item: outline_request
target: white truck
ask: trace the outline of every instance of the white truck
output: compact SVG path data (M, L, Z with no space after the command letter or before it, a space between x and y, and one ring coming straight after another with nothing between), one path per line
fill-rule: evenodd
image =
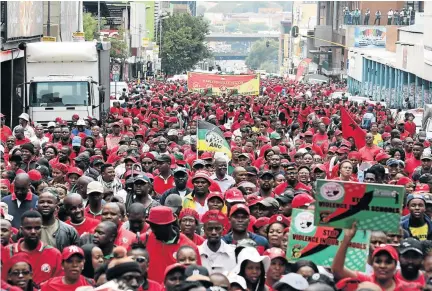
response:
M76 113L81 119L90 116L100 119L104 112L109 111L110 72L109 68L110 60L110 43L102 42L39 42L37 43L26 43L23 47L25 54L25 84L17 89L17 94L22 96L24 109L23 111L29 114L32 121L45 125L59 117L69 122Z

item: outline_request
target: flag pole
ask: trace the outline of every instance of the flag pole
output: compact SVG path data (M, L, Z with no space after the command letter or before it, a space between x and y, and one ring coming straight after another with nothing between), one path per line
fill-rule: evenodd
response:
M200 116L197 121L197 124L196 129L197 127L196 134L196 143L197 155L197 159L199 159L199 154L198 143L199 139L198 141L199 124Z

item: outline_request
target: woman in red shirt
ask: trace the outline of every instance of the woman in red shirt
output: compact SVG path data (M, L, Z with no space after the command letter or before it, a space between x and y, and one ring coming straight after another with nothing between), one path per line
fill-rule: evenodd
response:
M370 276L364 273L353 271L345 267L345 259L348 248L352 240L356 233L357 228L356 223L355 221L350 229L344 229L344 237L334 258L332 265L332 271L336 279L350 278L357 279L361 282L367 281L372 282L380 286L383 291L394 291L401 283L394 277L398 261L398 254L395 248L389 245L384 245L376 248L372 254L372 264L373 272Z
M350 160L343 160L339 165L339 177L338 177L333 180L346 181L358 181L351 175L353 175L353 171L354 167Z

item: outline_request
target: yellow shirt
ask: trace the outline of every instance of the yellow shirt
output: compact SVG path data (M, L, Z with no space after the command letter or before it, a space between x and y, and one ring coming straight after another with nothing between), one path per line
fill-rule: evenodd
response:
M383 141L381 134L378 133L372 136L374 137L373 143L374 145L378 145L379 143Z
M426 222L423 226L419 227L409 227L409 229L413 237L417 237L420 241L427 240L428 230L428 226Z

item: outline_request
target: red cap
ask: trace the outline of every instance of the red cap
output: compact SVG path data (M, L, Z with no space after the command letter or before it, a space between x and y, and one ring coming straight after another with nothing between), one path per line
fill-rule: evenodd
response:
M382 134L382 138L392 137L391 136L391 134L387 132L385 132Z
M227 216L220 211L216 210L210 210L203 214L202 219L201 218L202 223L206 223L210 221L215 221L221 223L222 225L226 225L227 221Z
M8 273L11 268L16 264L22 262L24 262L31 266L31 261L30 257L27 253L23 252L21 252L16 254L15 254L10 258L9 259L4 261L4 263L2 267L2 278L7 278Z
M383 245L376 248L375 249L372 255L372 259L373 258L380 252L387 252L394 260L398 261L398 253L394 247L390 245Z
M166 225L171 223L175 221L176 219L171 209L171 208L164 206L158 206L151 208L147 221L148 222L159 225Z
M336 136L340 135L341 133L342 135L342 131L338 129L337 129L334 134Z
M11 185L10 181L7 179L0 179L0 184L5 185L8 187L8 188L10 192Z
M155 159L155 157L152 153L148 152L146 153L144 153L140 155L140 160L142 160L144 158L149 158L153 160Z
M360 285L360 280L355 278L345 278L338 281L338 283L336 285L337 290L346 291L356 291L358 288L359 283Z
M73 114L72 117L72 119L79 119L79 115L77 114Z
M250 211L248 207L244 204L237 204L233 206L230 211L229 216L231 217L235 212L240 211L244 211L249 215L250 215Z
M212 153L208 152L204 152L201 156L201 159L204 160L213 159L213 157Z
M315 201L311 196L305 193L303 193L295 196L292 201L292 208L298 208L304 206L308 206Z
M322 170L320 171L326 172L326 167L322 164L315 164L312 168L312 172L313 172L317 169Z
M233 136L232 132L224 132L224 137L227 138L232 138L232 134Z
M389 159L391 156L384 152L382 152L378 153L375 157L375 160L378 162L383 161L381 160Z
M67 178L70 174L78 174L76 175L81 176L83 175L83 171L80 168L76 167L70 167L66 175Z
M235 202L246 202L245 198L244 198L243 194L239 189L235 188L231 188L225 192L225 200L230 203Z
M251 194L247 196L246 197L247 205L250 207L257 204L263 200L264 198L255 194Z
M210 192L208 196L207 197L207 201L211 199L212 198L217 197L223 201L224 203L224 197L222 193L221 192L213 191L215 192Z
M338 149L339 148L335 146L331 146L328 151L329 152L331 152L336 153L336 152Z
M170 123L174 123L178 122L178 118L176 117L170 117L167 122Z
M42 180L42 176L40 172L34 169L28 172L28 175L31 181L38 181Z
M208 181L209 184L212 184L212 180L211 179L207 173L206 171L197 171L193 177L192 179L192 183L195 179L200 178L202 178Z
M276 258L281 258L285 260L286 262L286 255L284 251L280 248L274 247L271 248L266 250L263 254L263 256L267 256L272 260Z
M51 168L56 169L60 171L65 175L68 171L68 166L66 164L60 163L56 163L51 166L53 167Z
M78 254L84 258L84 252L80 247L73 245L72 245L63 249L62 254L62 260L67 260L74 255Z
M402 177L398 180L397 181L396 185L400 185L404 186L410 183L414 183L413 182L410 178L404 176Z
M341 147L337 149L336 152L337 153L348 153L349 151L349 149L342 147Z
M199 215L197 211L193 209L189 208L186 208L182 209L179 215L179 220L187 216L193 217L198 223L199 219Z
M414 191L414 194L427 193L431 192L430 191L430 188L428 184L417 184Z
M276 214L272 216L271 216L268 223L269 225L277 222L282 224L286 227L288 227L290 226L290 222L288 220L284 215L280 214Z
M257 229L258 229L269 224L269 220L271 220L267 217L262 217L258 219L254 222L253 226Z
M313 136L313 133L310 131L306 131L304 134L304 136Z
M176 269L179 269L183 271L184 273L185 267L185 266L179 263L177 263L167 266L164 272L164 279L167 275L167 274Z
M129 156L125 158L124 161L125 162L128 160L132 161L133 163L137 163L137 162L136 158L132 156Z

